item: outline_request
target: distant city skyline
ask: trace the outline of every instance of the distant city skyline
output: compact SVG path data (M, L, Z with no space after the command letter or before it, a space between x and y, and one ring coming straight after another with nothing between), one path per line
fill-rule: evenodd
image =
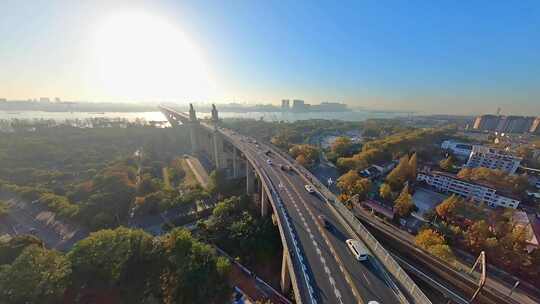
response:
M500 106L503 114L540 115L540 7L537 1L464 3L413 1L385 4L375 1L323 3L316 6L310 2L298 1L254 2L240 1L225 4L213 1L97 1L86 2L37 0L29 2L9 1L3 3L0 15L0 97L12 100L46 97L53 99L113 102L242 103L280 105L282 99L302 99L308 103L341 102L353 107L387 110L405 110L429 114L494 114Z

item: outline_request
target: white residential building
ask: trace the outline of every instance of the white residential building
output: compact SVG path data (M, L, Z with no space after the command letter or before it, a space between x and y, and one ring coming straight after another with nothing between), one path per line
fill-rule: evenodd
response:
M514 174L518 168L522 159L509 153L502 150L495 149L483 146L474 145L468 161L466 166L470 168L481 167L492 169L498 169L510 174Z
M417 174L417 180L424 182L429 185L442 192L455 194L467 198L471 198L478 202L484 202L493 207L499 206L502 207L516 209L520 202L519 199L509 194L503 194L495 188L487 184L479 183L463 180L452 174L436 171L431 172L421 172Z
M441 144L441 148L444 150L448 150L452 152L455 156L459 158L464 159L468 158L472 152L473 146L472 144L453 141L451 140L446 140Z

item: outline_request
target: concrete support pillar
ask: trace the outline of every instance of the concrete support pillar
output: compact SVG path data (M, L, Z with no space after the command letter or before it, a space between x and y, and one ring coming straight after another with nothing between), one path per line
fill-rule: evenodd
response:
M190 123L189 127L192 152L193 155L195 155L199 150L197 134L197 125L194 123Z
M223 168L222 155L222 144L221 140L220 135L218 132L214 132L213 135L213 154L216 168L219 169Z
M264 189L261 188L260 193L261 191L261 217L266 217L268 214L269 204L267 195L264 190Z
M238 151L237 149L233 147L233 158L232 156L233 164L233 178L238 178L239 174L239 166Z
M288 254L284 248L283 253L282 263L281 278L280 282L281 288L281 290L283 294L288 294L290 290L291 286L291 279L290 279Z
M255 183L255 178L253 170L249 162L246 162L246 192L249 196L250 195L254 193Z

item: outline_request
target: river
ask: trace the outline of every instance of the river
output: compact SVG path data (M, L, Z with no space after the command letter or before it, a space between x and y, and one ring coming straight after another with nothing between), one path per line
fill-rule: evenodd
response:
M240 113L232 112L219 112L220 118L241 118L262 119L266 121L287 121L291 122L299 120L316 119L334 119L348 121L362 121L371 118L387 118L402 117L408 114L401 113L362 111L351 111L345 112L313 112L309 113L257 112L244 112ZM132 121L136 119L143 119L147 121L164 121L165 118L160 111L144 112L59 112L35 111L0 111L0 119L52 119L56 121L93 118L123 118ZM199 118L206 118L211 116L211 113L199 112L197 114Z

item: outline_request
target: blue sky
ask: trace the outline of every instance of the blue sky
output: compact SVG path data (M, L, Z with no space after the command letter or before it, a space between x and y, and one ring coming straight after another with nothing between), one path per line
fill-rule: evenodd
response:
M7 1L0 3L0 97L15 98L35 98L41 96L57 96L67 99L89 100L198 101L202 100L277 103L283 98L300 98L313 103L324 101L341 101L351 105L385 109L409 109L430 113L472 114L495 111L500 105L504 113L540 114L540 1L207 1ZM137 11L166 21L170 25L181 30L197 48L210 72L212 87L206 95L156 86L156 90L107 92L94 78L96 54L92 53L96 28L107 18L130 11ZM157 43L165 47L174 37L167 37L166 41ZM160 69L152 69L159 74L171 76L177 73L159 73ZM123 85L128 89L130 82L125 81Z

